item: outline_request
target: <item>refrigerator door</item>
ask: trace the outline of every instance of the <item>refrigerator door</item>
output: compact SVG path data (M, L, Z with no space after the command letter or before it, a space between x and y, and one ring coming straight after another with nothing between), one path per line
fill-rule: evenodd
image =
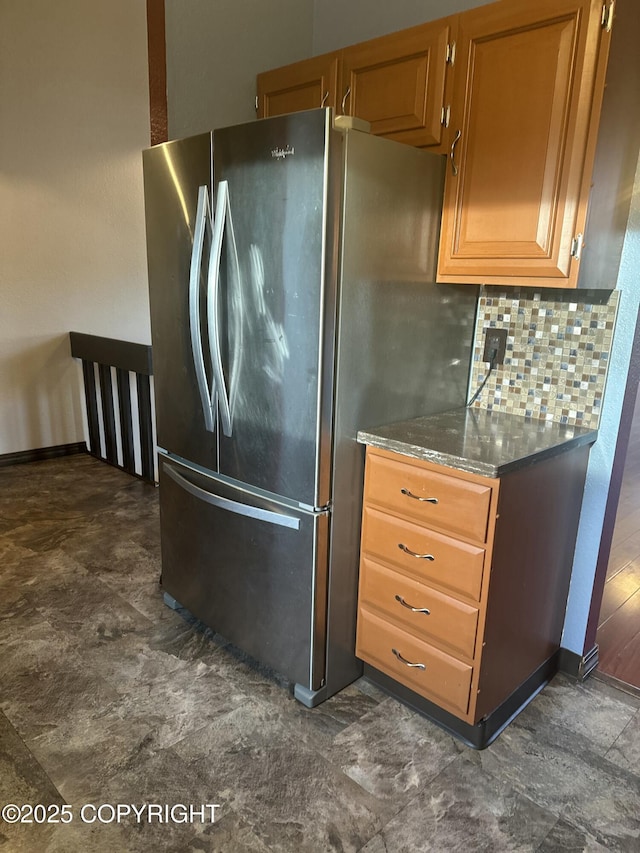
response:
M312 690L319 688L324 678L326 582L328 515L321 513L308 513L236 487L165 457L160 458L160 491L162 550L162 583L164 590L205 623L253 657L273 668L290 680Z
M210 469L217 467L216 428L216 389L210 355L207 324L207 272L212 240L211 185L211 133L153 147L143 152L149 286L154 363L158 445Z
M224 383L219 404L228 404L229 421L219 435L219 472L229 477L309 507L326 505L329 495L329 445L332 399L330 391L333 356L335 304L335 265L332 236L327 234L333 170L329 139L332 134L329 110L317 110L214 131L217 225L226 210L217 294L215 319Z

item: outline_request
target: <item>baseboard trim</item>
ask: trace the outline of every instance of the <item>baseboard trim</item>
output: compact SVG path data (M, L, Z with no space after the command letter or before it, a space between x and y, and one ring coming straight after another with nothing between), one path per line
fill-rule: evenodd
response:
M599 651L597 643L589 652L582 656L562 647L559 654L558 665L558 670L581 681L586 680L597 667L599 663Z
M640 698L640 688L626 682L624 682L617 678L601 671L602 670L598 670L593 673L594 680L600 681L630 695Z
M546 661L490 714L474 725L465 722L368 664L364 663L364 676L387 693L412 708L473 749L482 750L491 744L517 715L527 706L552 678L557 671L558 651Z
M0 467L5 467L14 465L46 460L83 453L87 452L86 442L73 443L4 454L0 454Z

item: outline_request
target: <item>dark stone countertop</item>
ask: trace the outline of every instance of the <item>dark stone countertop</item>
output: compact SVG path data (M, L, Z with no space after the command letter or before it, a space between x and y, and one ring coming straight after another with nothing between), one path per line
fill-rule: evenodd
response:
M441 413L359 431L357 438L360 443L475 474L490 477L496 477L582 445L594 443L598 430L531 419L517 415L474 408L461 408Z

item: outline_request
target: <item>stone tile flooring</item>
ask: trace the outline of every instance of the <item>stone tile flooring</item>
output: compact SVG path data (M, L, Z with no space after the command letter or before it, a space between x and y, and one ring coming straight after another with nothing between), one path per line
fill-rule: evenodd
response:
M75 853L253 851L400 853L419 851L640 851L640 699L593 679L581 685L559 675L487 750L474 752L363 680L311 711L301 706L278 679L254 666L212 633L164 606L160 589L157 490L85 455L0 469L0 805L44 804L33 824L0 822L0 849L12 853ZM217 805L216 818L183 822L187 813L174 809L175 822L161 822L147 811L114 819L115 805ZM38 823L47 814L69 823Z

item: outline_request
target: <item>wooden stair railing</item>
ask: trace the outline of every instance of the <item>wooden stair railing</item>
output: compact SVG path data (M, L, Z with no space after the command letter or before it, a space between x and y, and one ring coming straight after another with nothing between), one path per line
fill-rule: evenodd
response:
M152 365L152 346L74 332L70 332L71 355L82 360L90 449L91 454L149 482L155 482L155 460L151 387ZM137 413L131 403L131 374L136 385ZM135 435L139 438L140 466L136 466ZM115 368L115 384L113 374L111 368Z

